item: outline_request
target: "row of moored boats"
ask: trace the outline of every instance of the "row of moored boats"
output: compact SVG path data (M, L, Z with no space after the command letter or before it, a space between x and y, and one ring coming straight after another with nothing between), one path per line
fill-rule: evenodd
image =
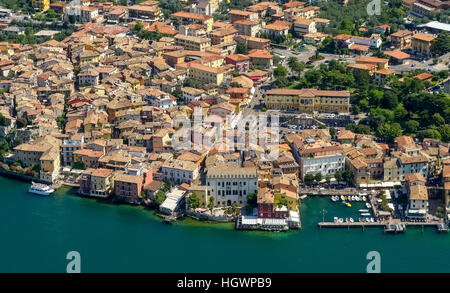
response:
M334 222L337 223L354 223L355 221L354 219L350 217L348 218L342 218L334 217ZM372 217L367 217L369 218L359 218L358 220L359 222L363 222L374 223L375 221L376 220Z

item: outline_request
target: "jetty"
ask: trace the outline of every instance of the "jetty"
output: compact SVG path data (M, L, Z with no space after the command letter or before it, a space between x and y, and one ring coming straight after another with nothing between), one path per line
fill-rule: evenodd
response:
M413 227L436 227L439 232L448 232L449 229L447 225L439 221L419 222L405 221L403 222L399 220L392 220L390 221L366 222L345 222L341 223L331 222L319 222L318 224L319 228L360 228L363 230L367 227L380 227L384 228L384 232L389 233L398 233L405 232L408 226Z

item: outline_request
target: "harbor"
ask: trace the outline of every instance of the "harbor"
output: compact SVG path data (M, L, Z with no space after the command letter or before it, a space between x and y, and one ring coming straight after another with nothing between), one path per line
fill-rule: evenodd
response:
M447 233L438 233L433 229L420 230L420 226L409 226L407 230L392 237L384 237L390 233L383 233L385 226L378 223L357 223L349 227L367 227L363 233L357 229L330 229L340 227L347 228L348 224L341 225L332 223L329 227L318 228L317 222L322 222L324 209L326 222L331 221L335 215L357 218L364 203L352 202L351 209L340 202L332 202L328 196L310 196L302 200L300 212L301 218L301 229L278 233L266 231L237 231L232 223L216 223L197 221L189 218L181 219L168 225L152 211L140 206L119 205L78 196L76 190L63 187L57 190L50 196L39 196L28 193L29 183L23 183L0 177L0 184L5 187L0 200L2 206L9 207L0 214L0 220L9 225L1 225L0 230L3 240L0 244L1 272L65 272L67 263L65 256L68 251L80 251L82 258L82 272L176 272L182 270L197 272L208 270L214 272L235 270L238 265L241 270L264 273L268 271L283 272L288 270L292 272L365 272L367 261L365 257L368 251L375 249L380 252L383 260L383 272L445 272L448 268L450 238ZM233 251L233 257L202 257L200 262L198 254L182 252L200 250L206 256L218 251ZM280 254L267 260L261 254L275 248L289 253ZM123 250L132 243L133 249ZM29 250L29 242L33 243L33 250Z

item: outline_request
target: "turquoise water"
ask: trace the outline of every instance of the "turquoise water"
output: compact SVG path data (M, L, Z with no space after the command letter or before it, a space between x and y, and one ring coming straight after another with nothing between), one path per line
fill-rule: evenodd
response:
M0 178L0 264L0 272L65 272L67 263L66 254L70 251L78 251L81 256L81 272L365 272L367 264L366 253L374 250L381 253L381 272L448 272L450 260L450 235L437 233L435 228L418 229L408 228L405 234L397 235L384 234L381 229L375 228L364 231L357 229L318 229L316 225L322 218L321 210L326 209L325 219L330 221L334 217L356 216L362 204L349 208L339 203L334 203L328 198L313 198L304 200L301 209L303 230L282 233L235 231L233 224L210 224L187 220L168 225L162 222L153 212L140 207L116 205L79 197L72 191L62 189L50 196L44 197L27 193L28 184Z

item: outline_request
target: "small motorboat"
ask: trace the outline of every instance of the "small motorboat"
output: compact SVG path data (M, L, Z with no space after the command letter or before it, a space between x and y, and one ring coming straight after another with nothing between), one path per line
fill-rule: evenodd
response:
M332 196L331 199L334 203L335 202L340 198L337 196Z
M347 208L348 207L351 207L351 204L350 203L346 203Z
M366 196L363 196L362 199L364 201L366 201L367 200Z
M334 219L333 219L335 223L337 223L339 219L337 218L339 217L334 217Z
M370 203L366 203L366 207L369 208L371 208L371 204Z
M367 209L361 209L357 210L361 213L365 213L370 211Z
M350 217L349 220L351 223L354 223L354 219Z
M343 201L345 201L345 197L342 195L341 194L340 199Z
M370 218L370 222L374 223L372 222L374 222L374 218Z
M362 216L371 216L371 214L369 213L361 213Z
M347 218L345 218L345 222L348 223L349 221L349 219Z
M339 223L343 223L344 219L343 221L343 218L339 218L338 221Z
M356 196L356 201L361 201L362 199L362 197L358 196Z
M303 195L298 198L302 199L305 199L307 196L308 195Z
M350 196L348 196L348 201L353 201L353 198Z

